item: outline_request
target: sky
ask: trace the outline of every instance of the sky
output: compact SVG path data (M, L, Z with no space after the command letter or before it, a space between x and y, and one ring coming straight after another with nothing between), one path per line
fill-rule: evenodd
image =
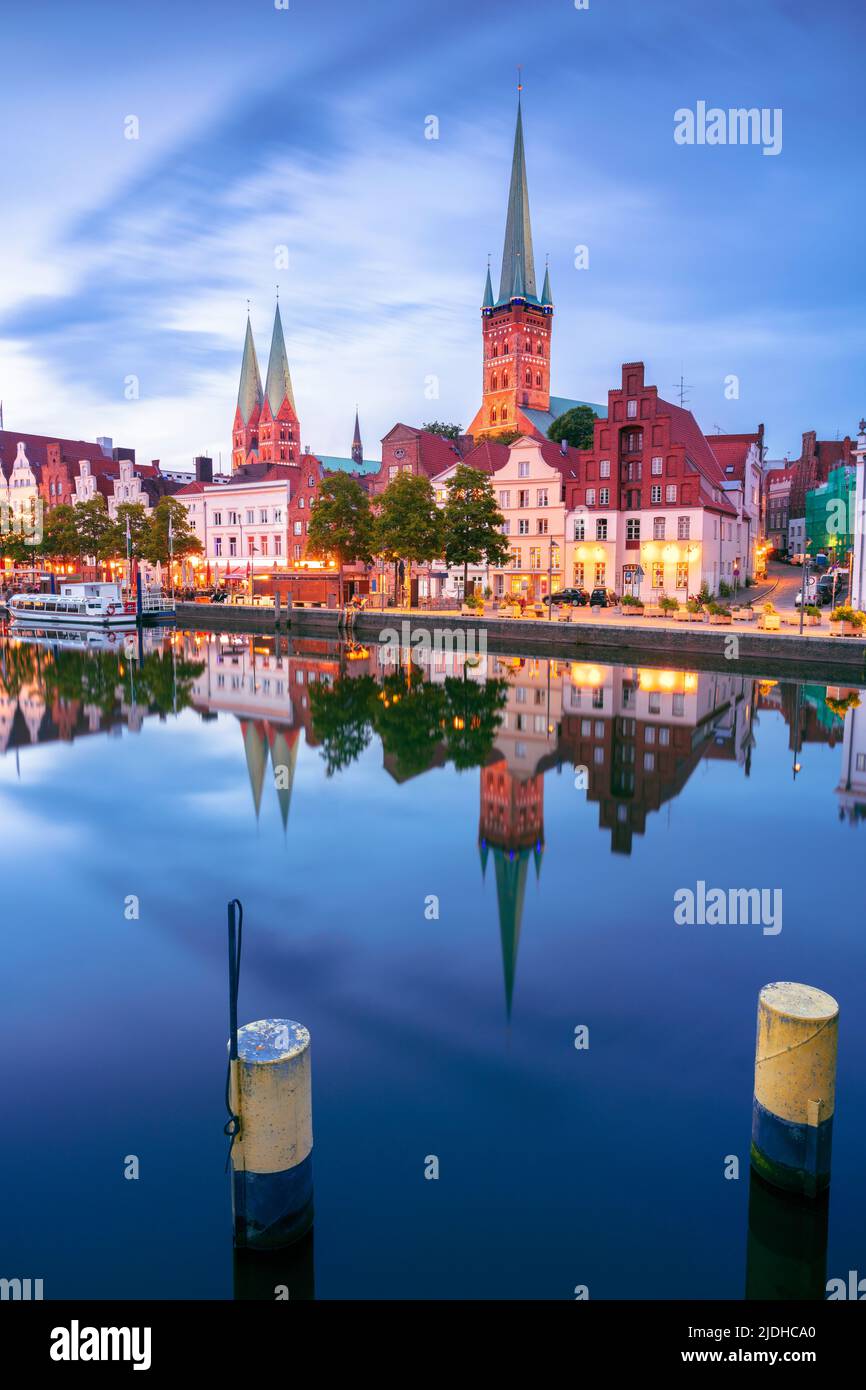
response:
M247 302L265 375L277 283L303 440L317 453L348 455L356 402L368 458L392 425L439 419L468 425L481 400L480 304L489 252L498 284L516 105L517 66L522 66L524 128L537 277L548 254L554 300L553 393L604 403L624 361L644 360L649 380L670 400L684 376L687 403L707 433L753 430L763 421L770 457L797 456L804 429L830 439L854 433L865 408L866 277L862 269L864 107L857 94L866 12L859 0L727 0L723 6L676 0L567 0L443 0L416 6L401 0L150 0L145 7L95 0L25 4L3 6L0 45L7 56L0 102L4 216L0 225L0 389L6 429L90 439L103 435L176 469L204 451L228 468ZM699 104L781 110L782 149L767 156L759 145L677 144L675 113Z

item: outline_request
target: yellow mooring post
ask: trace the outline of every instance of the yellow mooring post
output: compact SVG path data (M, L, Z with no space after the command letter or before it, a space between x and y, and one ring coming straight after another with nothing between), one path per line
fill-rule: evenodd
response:
M777 1187L812 1197L829 1186L837 1056L839 1006L835 999L820 989L792 982L768 983L760 992L758 1006L751 1158L753 1167L761 1177Z
M311 1230L313 1220L311 1067L310 1062L310 1034L305 1027L289 1019L264 1019L238 1028L237 1008L244 909L236 899L228 904L229 984L229 1058L226 1097L229 1120L224 1131L231 1137L232 1191L234 1242L237 1248L268 1250L290 1245Z

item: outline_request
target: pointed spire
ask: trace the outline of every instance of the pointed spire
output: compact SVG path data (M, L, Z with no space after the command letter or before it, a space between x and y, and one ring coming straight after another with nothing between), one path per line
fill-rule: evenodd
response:
M238 396L238 404L244 424L248 423L252 414L263 404L263 396L260 372L248 313Z
M508 302L513 296L513 284L516 273L515 261L518 256L522 264L523 295L536 299L536 286L525 158L520 97L518 95L518 106L507 217L499 295L499 303Z
M277 301L265 389L265 393L270 406L271 413L275 418L284 402L287 398L294 413L295 403L278 301Z
M494 307L494 303L491 278L489 261L488 261L486 281L482 306L482 310L489 309Z
M524 280L522 266L522 261L519 253L516 253L513 280L510 299L524 299L525 295Z
M541 304L546 307L553 307L553 303L551 291L549 272L549 262L547 262L545 268L545 274L541 298Z
M356 409L353 439L351 451L352 461L359 465L363 464L363 449L360 431L358 407L356 403Z

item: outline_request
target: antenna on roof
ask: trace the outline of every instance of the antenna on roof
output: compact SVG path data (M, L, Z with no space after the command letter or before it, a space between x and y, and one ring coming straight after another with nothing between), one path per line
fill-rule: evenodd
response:
M673 384L679 396L679 404L681 408L685 406L688 399L687 392L691 390L691 384L685 383L684 376L681 371L681 376L678 382Z

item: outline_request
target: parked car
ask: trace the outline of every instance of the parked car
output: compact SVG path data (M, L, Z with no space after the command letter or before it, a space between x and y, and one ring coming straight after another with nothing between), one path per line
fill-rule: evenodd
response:
M589 603L590 595L585 589L577 588L566 588L543 598L542 602L548 605L570 604L574 606L585 606Z
M796 553L789 556L788 563L794 566L802 566L805 561L805 553Z
M613 606L616 602L616 597L613 591L603 588L596 588L591 591L589 602L591 607L604 607Z

